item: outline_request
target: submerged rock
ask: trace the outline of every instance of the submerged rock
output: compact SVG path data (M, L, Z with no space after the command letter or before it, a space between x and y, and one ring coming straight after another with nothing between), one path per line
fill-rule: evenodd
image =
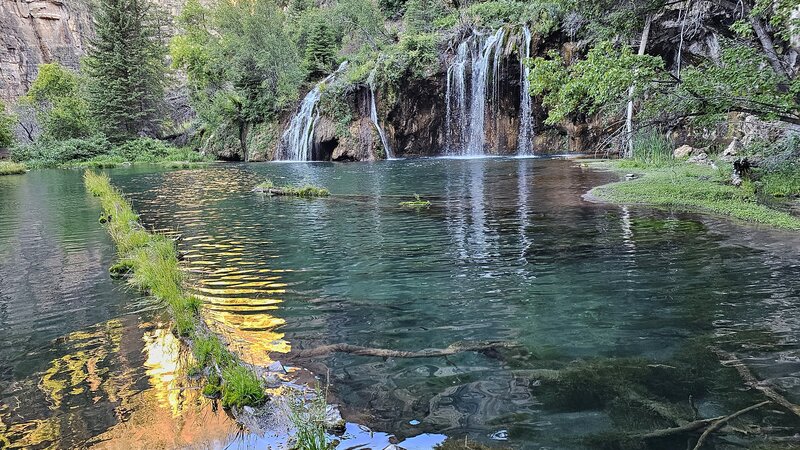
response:
M331 431L335 433L344 432L346 426L346 422L341 415L338 405L334 404L330 404L326 406L324 426L325 429Z

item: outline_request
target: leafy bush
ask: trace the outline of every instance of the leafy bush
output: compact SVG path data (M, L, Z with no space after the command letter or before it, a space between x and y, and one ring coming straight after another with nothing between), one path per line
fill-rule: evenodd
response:
M21 99L22 103L32 106L42 127L45 139L60 140L89 137L96 127L89 110L89 106L82 88L83 81L79 75L56 63L40 65L37 76L27 94Z
M529 2L505 0L498 0L479 3L475 3L468 7L465 14L475 25L491 28L497 28L506 24L530 24L533 30L539 34L546 35L557 27L563 15L563 3L544 1L533 1Z
M644 86L652 80L659 69L663 67L663 60L659 57L635 55L629 47L616 48L611 42L602 42L590 50L585 59L570 64L556 51L549 52L547 58L539 57L532 59L530 77L532 95L543 95L542 105L549 108L546 124L555 124L571 115L579 113L590 115L607 109L611 112L617 112L628 100L628 90L631 85L636 88L635 95L641 95Z
M101 155L107 154L112 146L104 136L98 135L83 139L76 138L60 141L44 138L30 144L14 146L11 151L11 157L14 161L25 162L31 167L53 167L73 161L85 161Z
M125 142L113 148L112 155L121 157L127 161L134 161L143 162L156 161L165 158L170 152L172 147L159 140L148 138L140 138Z
M1 100L0 103L0 148L6 148L12 145L14 139L13 132L13 128L16 122L16 118L12 115L6 112L5 105Z

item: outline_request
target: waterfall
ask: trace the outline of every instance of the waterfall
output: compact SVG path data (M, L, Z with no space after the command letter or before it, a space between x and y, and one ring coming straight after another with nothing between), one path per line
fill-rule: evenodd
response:
M381 142L385 151L386 157L389 161L395 159L391 149L386 138L384 130L381 126L378 118L375 97L374 83L375 69L373 69L369 76L368 81L370 92L370 118L374 125L380 137Z
M319 114L316 108L322 94L322 87L333 79L339 73L347 67L347 60L340 65L338 69L319 82L303 99L298 110L292 118L288 127L282 135L282 151L279 160L292 161L312 161L312 151L314 128L319 118Z
M500 63L505 35L505 28L500 28L487 38L475 34L459 45L456 56L448 67L446 95L446 138L447 152L454 155L471 156L480 156L484 154L485 138L486 103L487 95L491 95L492 103L496 110L498 104ZM469 62L470 72L469 94L467 96L466 69Z
M469 59L470 43L466 40L459 44L456 56L448 68L447 77L446 100L446 137L447 153L453 155L457 154L456 143L459 148L465 144L469 124L467 120L466 95L466 67ZM453 119L456 120L456 139L454 142L453 129ZM455 117L453 117L453 109L455 112Z
M520 84L521 89L520 98L520 126L518 140L518 155L523 156L528 156L533 154L533 150L531 144L532 135L531 124L531 114L532 101L530 93L530 79L529 81L530 68L525 63L530 57L532 35L529 28L526 24L523 28L524 43L525 47L521 49L520 62L520 75L521 79Z

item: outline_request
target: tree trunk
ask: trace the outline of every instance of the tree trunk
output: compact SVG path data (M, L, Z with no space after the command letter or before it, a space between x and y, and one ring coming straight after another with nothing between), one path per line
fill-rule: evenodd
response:
M634 102L633 98L635 86L632 85L629 89L628 96L629 94L629 100L627 106L626 126L627 138L627 150L624 156L630 158L633 154L633 120ZM649 36L652 19L652 16L648 15L643 30L639 48L637 54L640 56L644 55Z

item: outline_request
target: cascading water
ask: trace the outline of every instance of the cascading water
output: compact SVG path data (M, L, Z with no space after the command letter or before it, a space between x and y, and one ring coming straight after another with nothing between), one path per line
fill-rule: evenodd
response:
M466 141L469 124L467 120L466 87L466 67L469 60L470 42L465 40L459 44L456 56L448 68L447 76L446 107L446 151L452 155L459 153L455 146L462 147ZM455 133L452 132L455 127Z
M368 81L370 92L370 118L376 128L377 131L386 154L386 158L390 160L395 159L390 146L389 145L383 129L380 124L377 113L374 85L375 69L369 75Z
M530 69L526 62L530 57L532 35L528 25L523 27L524 46L521 50L520 61L520 85L521 89L520 96L520 125L518 141L518 155L523 156L528 156L533 154L531 143L532 136L531 123L531 114L532 102L530 92L530 82L529 77L530 73Z
M338 69L319 82L304 98L298 110L291 120L289 126L282 135L282 150L280 160L289 161L312 161L312 149L314 128L319 118L319 114L316 107L321 97L321 88L347 67L347 60L340 65Z
M500 62L505 36L505 28L501 28L487 38L479 35L473 35L459 45L456 56L448 68L446 100L447 140L447 149L450 154L465 156L480 156L484 154L486 109L486 97L490 92L493 105L498 104ZM470 61L470 74L469 93L467 97L466 68Z

